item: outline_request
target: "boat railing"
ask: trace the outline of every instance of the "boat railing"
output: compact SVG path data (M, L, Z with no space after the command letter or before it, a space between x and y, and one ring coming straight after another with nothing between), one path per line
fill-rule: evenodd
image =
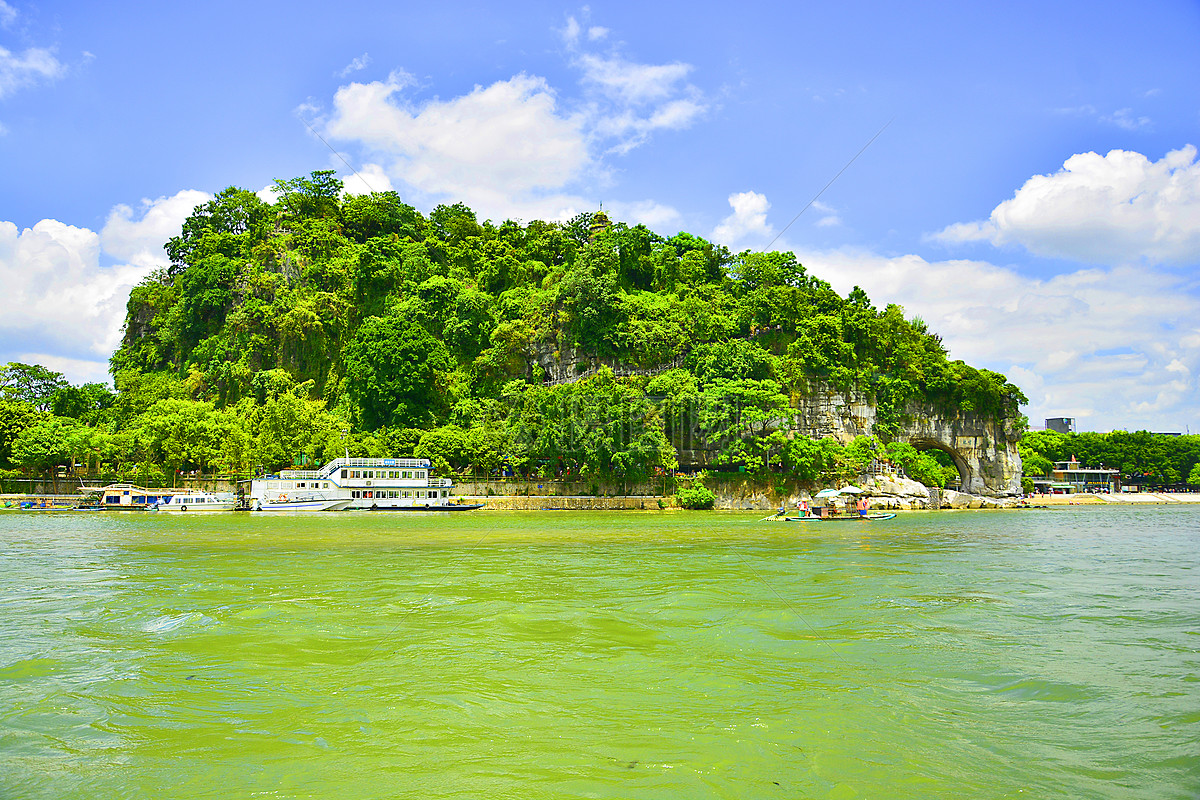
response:
M285 480L328 479L328 473L322 471L304 470L282 470L279 474L279 478Z
M278 474L278 479L289 480L327 480L337 471L344 468L389 468L412 469L430 469L431 463L428 459L416 458L338 458L317 470L281 470Z
M442 478L432 478L428 480L428 486L431 488L452 488L454 484L452 479Z
M328 473L341 468L391 468L426 469L430 467L429 459L415 458L339 458L324 467L322 472Z

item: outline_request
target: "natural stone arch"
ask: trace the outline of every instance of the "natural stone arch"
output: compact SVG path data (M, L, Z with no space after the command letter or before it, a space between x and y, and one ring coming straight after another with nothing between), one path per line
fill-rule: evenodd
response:
M969 487L973 485L974 474L971 466L965 457L952 446L944 442L919 436L908 438L907 442L919 451L936 450L947 454L951 459L959 474L960 486L963 491L970 491Z

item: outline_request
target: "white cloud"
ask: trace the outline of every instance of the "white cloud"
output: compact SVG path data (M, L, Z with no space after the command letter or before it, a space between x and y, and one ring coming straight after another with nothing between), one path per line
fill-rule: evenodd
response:
M182 191L171 197L143 202L137 212L125 205L114 207L101 234L47 218L32 227L20 231L12 222L0 221L0 285L5 286L0 298L0 338L11 359L32 359L67 373L74 380L94 380L105 371L108 358L119 344L129 290L166 259L161 248L166 239L178 233L182 221L195 205L210 197L202 192ZM105 267L101 262L102 251L125 262Z
M953 357L1006 373L1031 399L1027 412L1035 424L1047 416L1073 416L1090 419L1095 429L1128 428L1174 429L1196 416L1200 385L1195 376L1200 363L1196 322L1200 317L1200 301L1184 277L1160 270L1128 267L1085 269L1044 280L1027 278L1013 270L976 260L929 261L914 255L887 257L864 251L840 250L798 254L810 273L830 281L843 295L858 284L872 297L904 305L908 316L919 315L943 338Z
M393 187L391 181L380 164L369 163L364 165L354 174L340 176L346 195L357 195L392 191Z
M42 80L55 80L66 73L66 67L60 63L50 50L42 48L28 48L20 55L0 46L0 99L22 88L32 85Z
M985 240L997 245L1018 243L1034 254L1108 265L1147 263L1186 265L1200 263L1200 163L1196 163L1196 147L1188 145L1153 162L1140 153L1113 149L1105 157L1091 152L1071 156L1057 174L1032 176L1011 198L994 208L988 220L953 224L930 238L947 243Z
M565 42L570 46L577 44L581 30L581 26L574 16L569 16L567 22L566 26L561 33Z
M694 68L688 63L648 64L631 60L613 48L604 53L583 51L579 46L578 23L571 17L563 38L572 55L572 64L580 70L588 108L588 123L595 139L611 141L607 146L610 152L623 154L644 143L654 131L686 129L707 111L707 103L702 92L685 80ZM608 30L592 27L589 32L589 40L597 41L607 36ZM590 35L595 30L603 31L602 35Z
M767 240L773 233L773 228L765 221L770 204L765 195L757 192L749 191L730 195L728 201L734 212L722 220L714 229L711 236L714 241L727 246L736 251L745 248L747 241Z
M0 0L0 27L7 28L14 22L17 16L17 11L8 4L4 0Z
M338 77L344 78L355 72L360 71L368 66L371 60L368 53L365 53L360 56L355 58L345 67L337 73Z
M842 224L842 221L836 210L826 204L819 201L812 201L811 208L815 211L820 212L823 216L814 224L818 227L834 227Z
M43 352L25 352L13 355L7 359L29 364L39 364L53 371L61 373L71 382L77 385L85 383L99 383L111 385L111 378L108 372L108 360L95 360L72 358Z
M701 91L685 81L692 67L682 63L662 65L641 64L614 51L601 54L587 50L584 44L607 39L608 30L569 17L561 34L573 66L580 70L580 93L565 100L544 78L522 73L452 98L416 101L405 92L416 83L411 75L398 69L382 81L348 83L335 92L332 113L321 124L325 137L359 143L386 178L416 204L432 205L441 202L467 202L483 217L563 219L583 209L596 209L597 202L582 196L595 190L611 176L604 156L628 151L646 141L655 131L685 128L707 110ZM675 211L650 200L624 202L643 222L665 224L678 218Z
M558 189L576 180L591 163L579 117L560 114L554 94L543 79L522 74L447 101L434 100L416 107L398 96L406 83L395 75L384 81L353 83L336 91L333 117L325 124L329 136L360 141L375 152L393 156L387 172L427 195L465 200L494 200L497 195L524 199L541 192Z
M167 265L168 259L163 248L168 239L179 235L183 222L196 207L212 199L211 195L197 190L183 190L168 198L162 196L156 200L143 199L137 213L130 206L122 204L115 206L109 214L101 234L104 251L115 258L145 269Z
M119 330L129 289L144 276L146 270L133 266L103 268L99 266L100 237L93 231L64 224L55 220L43 220L31 228L20 231L10 222L0 222L0 284L6 288L0 296L0 334L10 349L24 351L33 350L79 357L107 358L120 340Z
M593 85L619 101L632 104L641 104L667 98L676 93L679 84L692 69L691 65L680 63L661 65L639 64L615 55L604 57L593 54L581 54L576 61L583 71L585 82Z
M619 201L608 204L608 209L614 218L632 225L643 224L659 233L672 233L676 231L668 231L669 226L677 226L681 221L681 215L675 208L650 200L626 202Z
M1148 128L1152 126L1152 122L1149 117L1135 115L1131 108L1122 108L1109 115L1100 116L1100 120L1129 131Z

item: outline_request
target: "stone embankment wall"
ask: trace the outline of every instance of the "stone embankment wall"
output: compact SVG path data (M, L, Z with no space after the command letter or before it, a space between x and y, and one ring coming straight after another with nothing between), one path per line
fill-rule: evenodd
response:
M669 507L673 502L673 498L660 498L645 496L620 496L612 497L535 495L531 496L462 496L458 498L462 503L484 503L486 509L495 510L658 510L662 507Z

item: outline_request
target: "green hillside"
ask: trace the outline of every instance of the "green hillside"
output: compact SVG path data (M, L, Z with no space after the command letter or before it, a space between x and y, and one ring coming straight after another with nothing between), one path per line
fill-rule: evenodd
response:
M166 248L171 263L131 291L124 340L110 361L117 394L67 418L90 430L93 442L76 446L75 458L118 472L140 469L270 470L304 459L319 461L347 447L364 455L421 451L450 467L536 469L634 478L676 465L679 446L698 434L713 448L717 462L811 478L832 468L843 450L809 441L791 442L770 427L818 382L862 390L877 399L882 440L902 425L910 399L997 416L1017 416L1025 397L1001 375L947 359L941 339L894 304L878 309L858 287L844 298L785 252L735 253L686 232L667 237L590 212L565 222L480 222L465 205L438 206L426 217L391 192L348 197L331 171L279 183L275 204L232 186L195 210ZM543 366L572 355L591 376L576 382L548 382ZM617 377L600 365L638 374Z

